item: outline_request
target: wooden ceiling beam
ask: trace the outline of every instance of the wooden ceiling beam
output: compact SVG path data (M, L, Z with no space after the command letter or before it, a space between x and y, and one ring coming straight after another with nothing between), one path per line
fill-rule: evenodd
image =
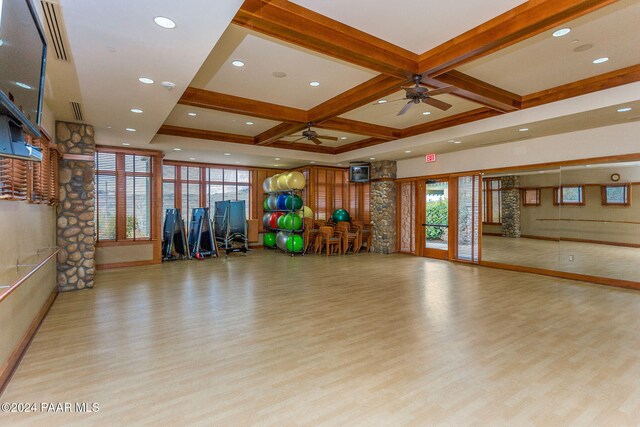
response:
M289 143L286 141L279 140L271 144L270 147L278 148L283 149L289 149L293 150L310 152L326 154L335 154L335 148L320 145L301 144L297 143L293 144Z
M163 124L156 134L201 139L246 144L252 145L254 142L254 138L250 136L226 133L208 130L194 129Z
M475 121L493 117L502 114L501 112L487 107L476 109L437 120L406 128L402 132L402 137L405 138L422 134Z
M306 128L306 124L294 123L295 124L287 123L282 123L260 134L255 137L255 144L261 146L265 145L269 145L277 141L281 138L290 134L301 131Z
M348 144L334 148L334 154L340 154L351 151L359 149L373 146L387 142L389 142L389 140L374 138L370 138L364 140L358 141Z
M339 117L335 117L314 125L317 127L323 129L333 130L359 134L386 140L391 140L399 138L401 135L401 130L395 128L347 119Z
M559 86L527 95L523 96L523 108L529 108L578 96L623 85L640 81L640 64L632 66L575 82Z
M599 9L615 2L617 0L533 0L516 7L420 55L418 59L420 73L430 77L435 77L471 61L478 59L557 26Z
M307 122L307 112L304 110L236 96L206 90L193 87L188 87L178 102L179 104L222 111L237 114L249 115L249 116L272 120L292 123L299 122Z
M409 78L417 72L417 60L418 56L414 53L342 23L285 0L246 0L234 18L233 23L287 42L385 74L401 78Z

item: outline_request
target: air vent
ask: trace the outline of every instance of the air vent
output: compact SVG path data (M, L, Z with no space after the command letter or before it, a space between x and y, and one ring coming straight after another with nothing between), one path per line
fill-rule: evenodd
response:
M84 121L80 103L71 101L71 105L73 110L74 116L76 120L81 122Z
M47 31L49 35L50 43L53 47L57 60L68 61L67 50L64 37L61 30L62 16L59 5L50 1L46 1L42 0L41 3L46 25Z

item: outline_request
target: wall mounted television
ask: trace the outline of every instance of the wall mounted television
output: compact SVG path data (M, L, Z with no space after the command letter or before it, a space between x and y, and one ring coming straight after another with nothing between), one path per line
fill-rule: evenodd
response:
M24 159L41 160L41 154L37 149L26 144L24 132L39 138L43 95L46 55L46 40L35 9L30 0L0 0L0 156L14 157Z
M370 166L368 163L352 163L349 168L349 178L350 182L369 182Z

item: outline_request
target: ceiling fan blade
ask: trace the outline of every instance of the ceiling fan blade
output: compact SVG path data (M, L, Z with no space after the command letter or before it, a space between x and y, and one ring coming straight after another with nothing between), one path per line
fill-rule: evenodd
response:
M425 98L421 101L423 102L434 107L439 109L445 111L452 107L452 105L442 101L432 98Z
M338 141L338 138L336 137L321 135L317 135L316 138L320 139L324 139L334 141Z
M448 86L437 89L431 90L428 92L429 96L436 96L438 95L450 93L455 91L458 89L454 86Z
M323 142L318 139L319 138L313 137L315 138L311 138L311 141L315 143L317 145L321 145L322 143Z
M397 115L397 116L404 115L414 103L413 99L412 101L411 99L400 111Z

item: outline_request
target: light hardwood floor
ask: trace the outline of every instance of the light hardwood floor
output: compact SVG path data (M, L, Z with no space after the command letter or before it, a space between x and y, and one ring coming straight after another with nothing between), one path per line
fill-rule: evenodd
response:
M482 242L482 260L507 264L533 267L610 278L640 282L640 248L626 247L588 243L564 241L560 242L527 238L509 238L484 235ZM570 254L574 256L573 261L569 259Z
M640 421L640 292L402 255L305 256L296 258L259 250L246 257L168 263L163 265L99 272L95 290L60 294L0 402L99 402L98 414L0 414L0 425L231 425L320 425L325 426L358 425L558 425L637 425Z

